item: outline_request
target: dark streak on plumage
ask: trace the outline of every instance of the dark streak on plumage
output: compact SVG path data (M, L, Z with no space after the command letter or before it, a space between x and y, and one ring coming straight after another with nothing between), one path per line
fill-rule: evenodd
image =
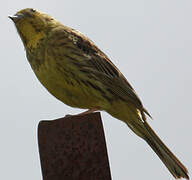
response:
M89 47L91 47L91 43L87 40L84 39L79 36L77 41L76 44L78 48L79 48L87 54L93 54L97 52L95 49L91 48Z
M78 61L76 59L68 55L64 54L63 55L63 56L70 59L74 61Z
M91 82L89 81L81 80L81 81L84 85L89 86L96 90L100 92L101 95L111 102L113 100L107 96L105 92L105 91L102 90L99 86L95 85Z
M57 45L59 46L64 46L68 43L64 42L62 42Z
M71 51L71 53L81 58L85 58L86 57L78 52L77 53L77 49L76 51Z
M118 96L118 94L114 94L114 92L109 88L107 88L107 90L113 97L113 101L120 99L125 102L127 102L127 100L125 100L122 96Z

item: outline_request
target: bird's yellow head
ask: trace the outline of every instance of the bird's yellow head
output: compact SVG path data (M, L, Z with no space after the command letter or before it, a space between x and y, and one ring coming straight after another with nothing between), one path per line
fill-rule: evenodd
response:
M36 46L40 39L41 39L44 37L51 27L53 27L59 22L55 20L55 19L48 15L31 8L27 8L19 11L13 16L9 16L10 19L12 19L23 42L25 47L36 47Z

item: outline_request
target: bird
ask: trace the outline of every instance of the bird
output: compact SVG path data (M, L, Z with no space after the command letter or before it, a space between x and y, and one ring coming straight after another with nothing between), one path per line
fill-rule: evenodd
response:
M50 93L65 104L69 106L87 110L81 114L83 115L97 111L105 111L115 118L122 121L137 135L144 140L155 152L170 172L176 179L181 178L189 179L187 168L180 161L168 148L156 134L147 121L147 116L151 118L151 116L142 103L134 89L117 67L112 62L105 53L96 46L95 43L78 31L63 24L51 16L32 8L27 8L19 11L14 15L9 17L14 23L23 43L28 61L37 78Z

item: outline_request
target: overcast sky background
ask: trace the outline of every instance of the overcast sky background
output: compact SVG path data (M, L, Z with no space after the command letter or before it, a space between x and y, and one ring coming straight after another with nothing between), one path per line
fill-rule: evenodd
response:
M36 129L39 121L43 119L54 119L62 117L66 114L75 114L82 111L68 107L49 94L43 86L39 83L26 59L23 45L12 22L6 16L15 14L20 9L30 7L46 12L67 25L77 29L94 41L111 59L133 86L148 110L155 120L149 120L151 125L167 145L187 167L192 176L192 119L191 115L192 107L192 0L163 0L159 1L149 0L115 1L105 0L89 1L91 0L77 1L73 0L69 1L19 0L14 1L8 0L1 2L0 11L0 51L0 112L1 116L0 135L1 146L0 151L0 179L8 180L13 179L26 180L42 180L38 152ZM137 180L146 179L167 180L174 179L159 159L146 143L131 132L129 128L123 123L102 112L102 117L104 125L112 176L112 180Z

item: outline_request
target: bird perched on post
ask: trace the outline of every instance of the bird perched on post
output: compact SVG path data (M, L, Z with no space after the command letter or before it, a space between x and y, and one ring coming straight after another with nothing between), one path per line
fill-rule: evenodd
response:
M98 110L104 110L116 118L126 123L137 135L145 140L152 148L175 178L184 178L189 179L188 172L186 168L159 138L149 125L146 119L146 115L151 116L143 106L141 101L132 87L123 75L104 53L89 39L77 31L62 24L50 16L34 9L27 8L18 12L13 16L9 16L13 21L22 40L26 51L27 58L34 72L39 80L43 85L51 94L64 103L72 107L87 109L83 114L89 113Z

